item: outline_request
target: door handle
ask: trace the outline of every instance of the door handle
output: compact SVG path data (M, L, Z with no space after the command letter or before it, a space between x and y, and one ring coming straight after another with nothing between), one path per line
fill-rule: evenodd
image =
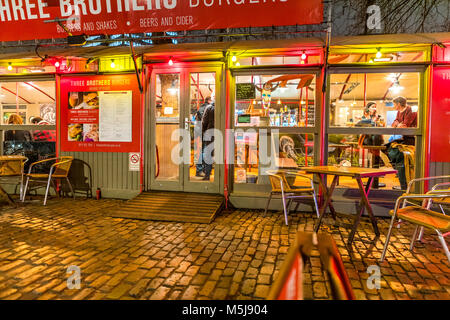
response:
M185 118L185 130L189 130L189 124L193 122L188 119L190 118Z

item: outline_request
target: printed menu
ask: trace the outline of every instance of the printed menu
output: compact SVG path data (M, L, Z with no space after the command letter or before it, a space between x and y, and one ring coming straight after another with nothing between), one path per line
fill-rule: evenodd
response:
M68 141L99 142L132 142L132 91L99 91L97 92L69 92Z

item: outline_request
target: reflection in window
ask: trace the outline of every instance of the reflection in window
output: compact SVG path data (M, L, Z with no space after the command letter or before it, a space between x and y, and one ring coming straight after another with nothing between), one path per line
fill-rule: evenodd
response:
M419 73L373 73L363 74L331 74L331 84L330 125L341 127L417 127L417 115L419 107L419 86L420 80ZM404 124L399 126L399 122ZM404 99L395 99L399 97Z
M214 162L212 157L209 161L203 157L205 149L211 142L204 140L206 137L206 131L215 128L214 112L211 112L211 107L215 106L215 96L216 92L215 83L216 73L190 73L190 119L189 123L191 144L191 151L190 149L191 158L189 174L189 180L199 182L214 182L215 167L214 163L207 162Z
M235 125L242 127L253 127L257 126L262 127L314 127L315 96L315 76L307 74L292 74L288 75L260 75L236 76L236 88Z
M267 167L285 169L295 169L301 167L314 165L314 142L312 134L301 134L283 133L273 134L265 139L261 139L260 135L255 131L235 132L235 183L256 183L260 184L269 183L269 181L259 181L261 170ZM263 150L261 143L267 143L270 145L263 149L268 151L267 155L260 154ZM262 163L265 156L268 162L269 163ZM278 139L276 144L273 139ZM274 150L276 145L279 150Z

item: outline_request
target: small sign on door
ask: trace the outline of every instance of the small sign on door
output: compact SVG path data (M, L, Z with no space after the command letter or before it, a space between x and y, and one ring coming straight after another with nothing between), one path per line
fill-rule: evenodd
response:
M130 154L129 152L129 171L140 171L140 153L135 152L131 152Z

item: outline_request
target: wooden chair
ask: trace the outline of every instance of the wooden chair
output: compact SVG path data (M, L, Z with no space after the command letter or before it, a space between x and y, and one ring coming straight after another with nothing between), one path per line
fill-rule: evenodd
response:
M315 234L317 233L298 232L295 242L290 247L281 267L278 275L268 293L267 300L303 300L310 297L305 297L305 283L304 270L311 264L310 259L312 255L317 256L313 250L319 252L321 263L319 269L328 275L328 279L326 279L331 290L331 298L335 300L355 300L356 298L341 256L334 240L331 235L324 233Z
M57 158L52 158L39 161L35 162L30 165L28 174L26 174L27 179L26 180L24 191L22 197L22 202L24 202L29 183L30 181L40 183L46 185L46 189L44 201L44 205L46 205L48 195L50 186L51 183L54 188L56 193L58 193L55 185L53 180L55 179L59 181L65 179L69 186L72 193L74 200L75 198L75 194L69 179L68 180L68 176L73 159L73 157L69 156L64 156ZM32 170L35 165L41 163L48 161L56 161L50 168L49 173L32 173Z
M297 202L301 199L312 199L314 202L315 210L319 218L319 210L313 181L310 177L300 174L296 171L276 170L268 170L267 172L270 180L272 189L269 195L265 210L266 214L273 195L280 195L282 200L286 226L288 223L288 217L290 206L293 201ZM299 177L300 178L308 181L309 186L305 187L294 187L289 184L286 175L289 175L295 178Z
M400 219L417 225L412 238L410 246L410 250L413 250L414 243L417 239L417 235L420 227L428 228L433 230L437 233L440 242L444 250L448 260L450 263L450 253L446 243L444 237L449 234L450 228L450 217L441 213L433 211L422 205L405 206L400 208L401 203L412 200L436 200L450 198L450 191L446 190L442 191L435 191L432 193L408 195L403 195L397 199L394 210L389 211L392 218L380 262L383 262L386 254L395 220ZM422 204L426 202L423 201Z

